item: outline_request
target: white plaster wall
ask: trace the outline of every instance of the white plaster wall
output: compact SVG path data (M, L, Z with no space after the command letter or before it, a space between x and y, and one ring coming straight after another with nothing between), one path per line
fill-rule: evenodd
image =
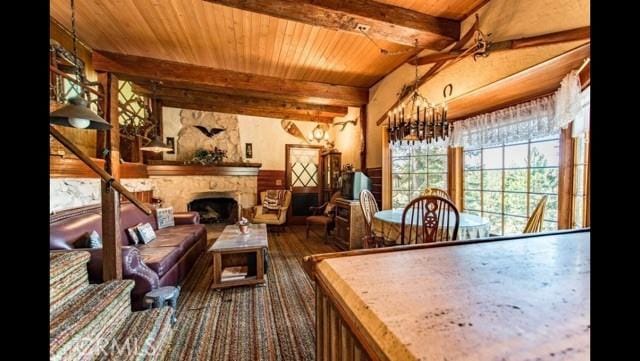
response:
M199 135L202 133L189 125L204 123L209 127L216 126L215 114L218 114L217 118L231 116L237 118L237 126L232 127L238 131L239 140L232 143L230 148L237 149L234 154L235 159L229 158L225 161L248 161L254 163L262 163L261 169L270 170L285 170L285 144L309 144L303 140L288 133L282 128L280 119L241 115L222 115L224 113L198 112L197 118L203 121L194 121L194 111L164 107L163 112L163 131L165 137L174 137L177 146L180 142L179 137L187 135L191 137L189 141L182 140L183 145L201 140L206 142L206 137ZM307 136L317 126L316 122L293 120L297 127ZM164 153L164 160L178 160L189 159L191 155L178 154L171 155ZM226 149L230 147L228 142L216 143L210 141L206 143L200 142L200 146L212 147L217 145ZM253 158L245 158L245 149L247 142L252 144ZM192 118L186 122L190 128L187 134L187 128L183 129L184 118ZM191 151L197 146L189 145ZM313 141L311 144L320 144ZM215 135L214 139L220 137Z
M285 144L322 144L314 142L309 143L286 132L281 125L281 119L241 115L237 115L239 121L240 133L240 143L242 146L244 157L244 151L246 143L252 143L253 153L253 158L247 160L251 162L262 163L261 169L266 170L285 170ZM307 121L293 121L306 137L315 128L318 123Z
M164 140L165 142L167 137L173 137L176 142L181 125L180 120L180 111L183 109L167 107L163 107L163 132ZM163 155L163 160L176 160L176 154L167 154L166 151Z
M530 0L524 1L502 0L491 0L477 12L480 16L480 28L485 34L492 33L491 42L537 35L590 25L590 0ZM492 54L486 58L480 58L475 62L470 56L453 65L446 67L419 89L430 101L438 103L443 100L442 89L450 82L453 86L452 97L456 97L513 74L558 55L579 45L585 41L574 42L508 51ZM380 167L382 162L382 127L375 124L396 100L404 84L412 82L415 78L413 66L406 64L397 69L370 88L368 109L367 146L367 167ZM461 32L463 34L475 22L475 14L463 21ZM419 67L420 76L428 71L431 65ZM433 51L424 51L421 55L433 53Z
M335 147L342 153L341 158L342 165L351 164L357 169L360 169L361 165L360 158L361 144L363 139L360 121L360 108L354 107L348 107L348 114L343 117L336 117L334 120L334 124L350 120L358 119L356 124L347 124L342 131L342 125L333 125L330 132L331 138L335 140Z
M50 214L67 209L101 203L100 179L94 178L50 178ZM147 191L151 190L153 186L153 182L149 179L144 179L121 179L121 182L126 189L132 192Z

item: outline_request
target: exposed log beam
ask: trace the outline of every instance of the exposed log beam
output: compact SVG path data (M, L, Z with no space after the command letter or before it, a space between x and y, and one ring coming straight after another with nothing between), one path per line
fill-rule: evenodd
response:
M347 1L339 0L204 0L206 1L252 12L259 13L335 30L347 31L362 34L358 27L359 23L369 27L366 33L369 37L409 46L414 46L415 40L418 40L419 47L440 50L459 39L460 31L460 21L437 17L408 9L369 0L351 0Z
M301 115L308 114L324 117L332 117L343 116L347 114L348 110L347 106L322 105L318 104L298 103L278 100L232 95L183 89L169 88L163 87L156 90L155 96L160 99L179 99L186 103L200 103L217 105L222 104L233 105L239 107L245 107L263 109L270 111L278 111ZM152 90L134 83L133 92L142 95L151 96Z
M247 73L243 73L157 59L99 51L94 51L92 57L92 65L96 71L105 71L117 74L123 79L132 80L155 80L172 83L181 87L190 87L195 86L207 88L218 91L222 89L247 91L259 94L272 94L276 97L308 103L336 105L359 106L368 103L368 89L323 83L286 79Z
M298 114L286 111L256 108L244 106L240 106L223 102L216 102L206 103L202 102L194 103L186 101L184 99L166 98L163 101L163 105L169 107L207 111L234 114L239 114L264 117L280 119L286 119L306 121L312 121L324 123L333 123L333 117L319 116L312 114Z
M555 44L573 41L590 39L590 26L584 27L530 37L502 41L490 44L489 53L507 50L518 49L537 46ZM463 49L440 53L432 54L416 58L412 58L407 62L412 65L426 65L445 60L451 60L456 58L470 49Z

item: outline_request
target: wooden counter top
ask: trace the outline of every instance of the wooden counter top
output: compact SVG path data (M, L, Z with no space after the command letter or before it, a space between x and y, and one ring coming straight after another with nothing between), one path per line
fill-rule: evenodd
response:
M554 235L432 248L406 250L322 259L315 264L315 274L318 285L335 305L341 316L373 359L409 360L510 360L588 359L590 347L590 231Z

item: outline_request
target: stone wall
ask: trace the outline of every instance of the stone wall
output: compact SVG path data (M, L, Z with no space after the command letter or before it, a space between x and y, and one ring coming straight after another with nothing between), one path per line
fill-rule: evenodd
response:
M180 110L180 119L181 127L178 133L177 140L177 152L176 159L180 161L190 160L197 149L201 148L212 150L216 147L227 151L227 158L223 161L234 162L238 162L242 161L242 156L238 123L238 119L236 115L229 114L208 112L185 109ZM212 128L223 128L225 130L212 137L208 137L193 125L203 126L209 130Z
M100 179L94 178L50 178L50 213L53 213L68 209L97 204L101 203ZM132 192L147 191L153 189L153 182L149 179L122 179L121 182L126 189Z
M256 205L257 176L155 176L150 178L153 183L153 192L154 196L163 200L163 206L173 206L175 212L179 212L186 211L188 202L201 197L202 193L217 192L228 192L239 196L238 202L244 209Z

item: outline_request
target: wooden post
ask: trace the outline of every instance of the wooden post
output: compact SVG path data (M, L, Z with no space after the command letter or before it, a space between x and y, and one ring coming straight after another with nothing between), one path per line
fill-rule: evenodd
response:
M366 147L367 135L367 104L360 106L360 123L362 135L361 141L362 141L361 147L360 158L360 169L365 172L367 168L366 166L367 146Z
M153 132L154 136L150 136L152 140L156 134L158 136L164 141L163 132L162 100L158 99L150 99L152 111L155 113L154 116L157 122L155 132ZM146 151L148 152L142 152L143 156L142 161L144 163L148 163L148 160L163 160L163 152L156 153ZM143 146L148 141L143 141Z
M391 163L391 153L389 143L389 139L387 127L381 127L382 135L382 209L392 209L392 188Z
M572 228L573 206L573 171L574 149L573 139L571 135L572 131L571 123L567 128L561 130L560 139L560 162L558 186L558 229L568 229Z
M103 281L116 280L122 279L122 264L120 230L120 201L118 192L102 180L101 185L102 217L103 259ZM97 77L105 92L104 100L105 118L112 126L111 130L106 132L106 149L110 151L105 160L105 171L113 176L117 182L120 178L120 146L118 96L118 80L116 76L110 73L99 72Z
M448 147L448 192L453 202L461 212L463 208L463 147Z
M141 149L140 149L143 145L143 138L139 135L135 135L133 140L131 143L131 162L141 163L145 163L143 161L143 153Z

